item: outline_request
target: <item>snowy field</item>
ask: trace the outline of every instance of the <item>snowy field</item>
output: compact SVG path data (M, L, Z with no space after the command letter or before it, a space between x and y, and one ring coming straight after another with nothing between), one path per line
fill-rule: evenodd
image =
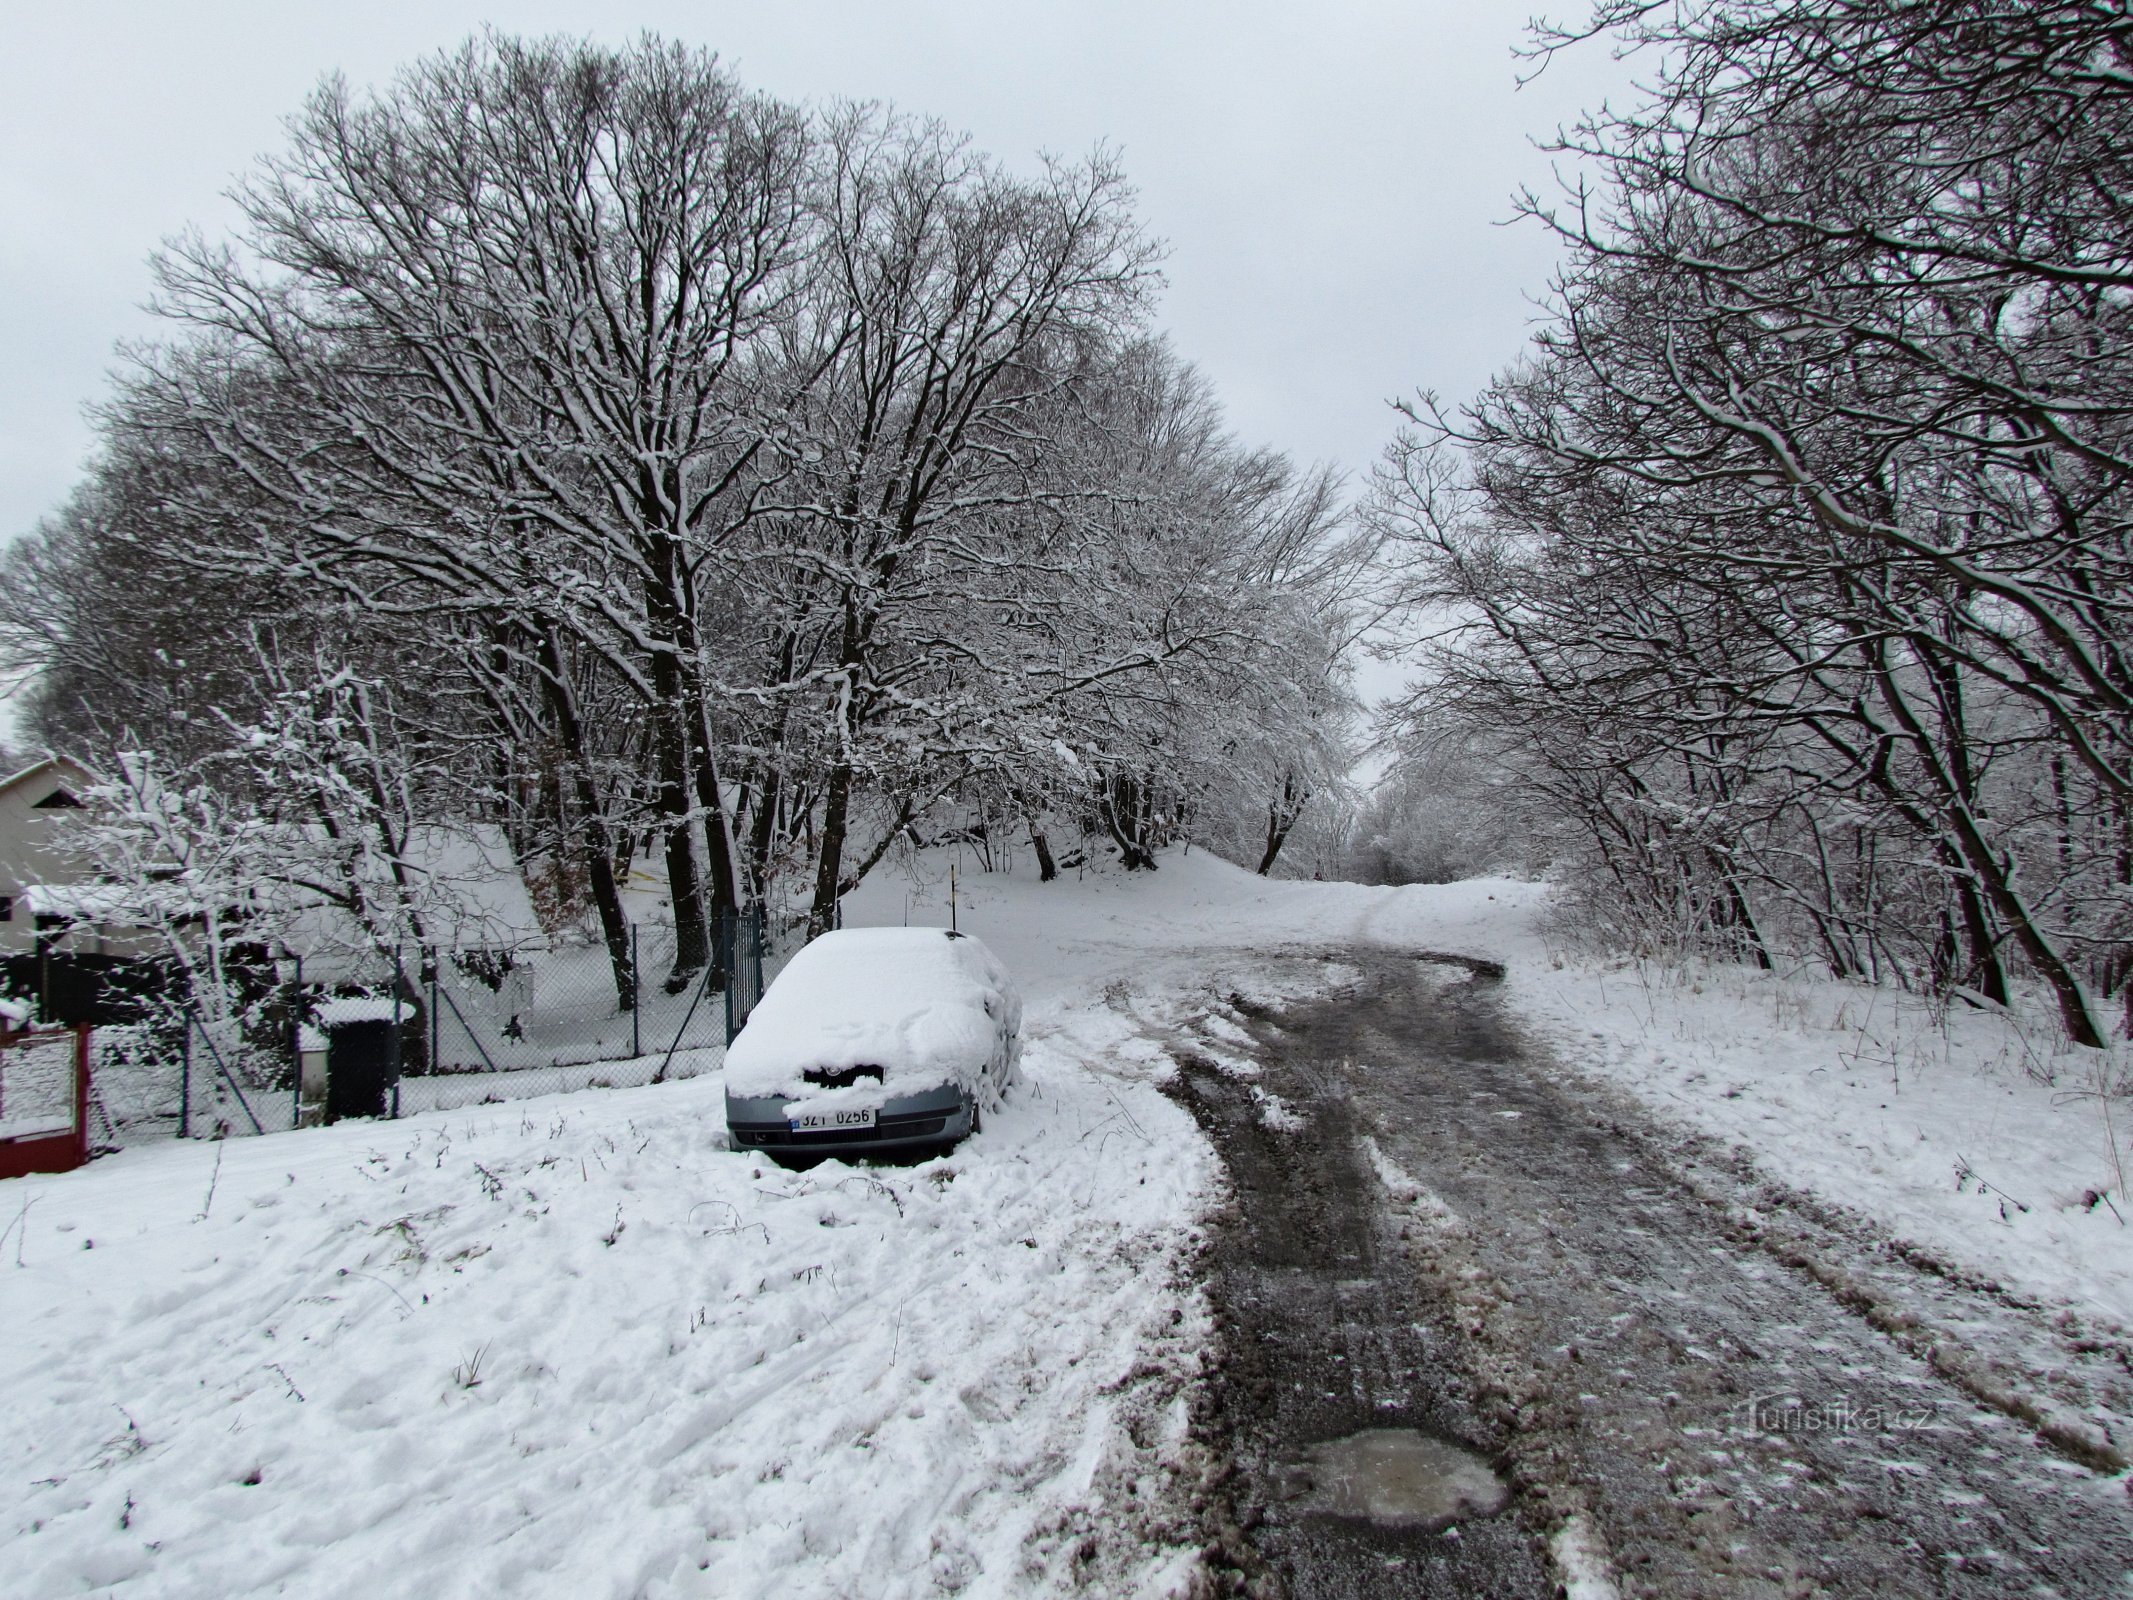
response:
M130 1149L74 1175L9 1183L0 1204L0 1380L12 1424L0 1438L10 1595L199 1595L839 1595L1173 1593L1198 1542L1165 1475L1184 1469L1185 1402L1205 1327L1189 1275L1195 1223L1217 1188L1210 1153L1154 1082L1165 1060L1145 1037L1206 1001L1212 982L1272 997L1311 989L1313 966L1240 956L1256 881L1197 858L1140 883L1001 880L958 909L1020 976L1029 1002L1023 1090L953 1157L912 1167L780 1169L725 1147L719 1075L275 1136ZM907 889L895 884L869 903L877 921L902 920Z
M1183 1593L1195 1562L1185 1408L1207 1326L1190 1274L1198 1223L1221 1191L1210 1151L1159 1086L1174 1036L1220 1048L1220 995L1301 996L1340 980L1323 956L1358 941L1494 956L1509 963L1508 1005L1567 1062L1602 1071L1677 1123L1746 1147L1766 1169L2010 1286L2133 1323L2133 1234L2083 1191L2116 1182L2098 1102L2078 1095L2088 1066L1996 1017L1933 1017L1843 985L1727 972L1680 980L1563 962L1542 931L1546 891L1507 880L1401 890L1263 881L1194 852L1149 877L962 876L956 916L1016 973L1028 1002L1024 1090L953 1157L914 1166L787 1172L725 1147L718 1075L260 1138L133 1148L73 1175L0 1184L0 1479L9 1595L865 1596ZM946 884L883 878L854 898L850 923L947 922Z

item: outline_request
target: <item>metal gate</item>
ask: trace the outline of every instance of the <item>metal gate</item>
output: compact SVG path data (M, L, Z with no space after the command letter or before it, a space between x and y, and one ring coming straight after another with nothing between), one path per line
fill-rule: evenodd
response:
M88 1149L89 1069L90 1030L86 1027L51 1029L27 1029L0 1036L0 1178L71 1170L87 1161Z

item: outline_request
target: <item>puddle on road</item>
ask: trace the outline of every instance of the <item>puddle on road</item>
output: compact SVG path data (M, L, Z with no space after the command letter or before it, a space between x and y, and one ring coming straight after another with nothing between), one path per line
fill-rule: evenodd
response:
M1411 1429L1372 1429L1313 1447L1307 1458L1311 1490L1304 1508L1319 1513L1364 1519L1381 1526L1427 1527L1492 1515L1507 1504L1510 1489L1479 1456L1454 1444Z

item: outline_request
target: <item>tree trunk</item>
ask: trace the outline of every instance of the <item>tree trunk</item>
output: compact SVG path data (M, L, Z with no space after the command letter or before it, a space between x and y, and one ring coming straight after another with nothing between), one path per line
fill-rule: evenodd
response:
M597 794L585 748L582 720L553 635L543 629L538 656L545 694L569 768L579 816L576 827L568 827L568 807L558 803L567 831L578 836L621 1010L635 1009L637 989L629 925L619 895L615 864L616 844Z
M767 895L771 854L776 842L778 812L783 799L782 776L775 766L765 765L754 801L755 808L750 819L749 862L755 896L759 899Z
M1030 839L1040 870L1040 882L1051 882L1058 876L1058 870L1045 832L1039 825L1033 813L1026 818Z
M1310 797L1308 791L1301 795L1297 795L1295 778L1285 775L1281 798L1269 805L1266 846L1257 870L1258 875L1267 876L1282 850L1289 835Z
M675 962L665 985L669 992L679 992L710 960L709 940L689 814L687 737L678 703L663 695L654 724L657 760L656 806L664 821L665 843L664 852L676 938ZM666 671L654 677L674 677L670 659Z
M1279 807L1269 806L1265 848L1256 870L1259 876L1268 876L1283 847L1296 819L1293 814L1284 818Z
M703 817L712 884L712 906L715 912L738 911L741 901L741 883L731 817L726 808L719 776L716 750L702 691L693 670L685 674L690 706L689 729L697 805Z
M1121 851L1121 864L1128 870L1156 870L1157 864L1145 841L1145 810L1140 784L1128 774L1114 774L1100 786L1098 808L1107 830Z
M1773 970L1773 961L1752 913L1748 900L1731 866L1717 852L1707 852L1707 857L1721 878L1725 889L1724 916L1725 922L1752 953L1759 969L1765 971Z
M689 742L697 808L703 819L711 876L711 914L716 923L730 922L739 910L739 889L732 830L717 775L716 760L701 695L691 673L688 691L691 703L688 718ZM725 964L729 940L714 939L710 958L716 968L710 978L714 986L723 986L726 977Z
M780 698L775 720L766 732L757 734L761 772L750 829L748 866L752 874L752 892L759 898L767 894L770 861L778 840L781 812L791 799L784 781L783 764L790 713L790 701ZM787 630L781 644L777 667L768 685L775 690L791 683L797 648L797 636Z
M1984 903L1980 896L1975 879L1962 865L1960 857L1950 850L1950 863L1956 873L1955 886L1969 951L1969 959L1964 969L1964 977L1988 999L2003 1006L2010 1003L2011 994L1999 948L1999 940L1994 937Z
M647 616L653 631L651 659L655 704L652 733L656 743L657 805L665 825L665 854L676 937L675 963L665 985L669 993L680 992L712 957L690 813L690 790L699 768L697 758L699 705L693 691L693 674L685 670L694 642L677 543L665 520L681 495L670 470L662 476L647 461L639 467L638 500L648 572L643 590Z
M819 840L817 882L809 919L811 939L836 927L842 889L842 862L849 826L849 815L855 776L851 753L856 732L856 691L864 661L864 628L852 594L846 591L840 657L843 673L837 715L839 748L825 785L822 832Z
M1961 757L1961 751L1945 752L1930 738L1887 658L1885 646L1876 645L1873 655L1878 695L1919 755L1919 768L1933 788L1938 833L1967 871L1957 877L1958 895L1971 930L1974 955L1978 952L1979 924L1995 916L2035 972L2052 988L2071 1042L2100 1049L2107 1043L2078 973L2039 926L2012 879L2011 864L1995 850L1972 799L1966 766L1949 767L1947 756ZM1977 897L1979 918L1971 920L1973 902L1964 895ZM1984 951L1996 950L1988 929Z
M849 821L849 809L854 775L850 763L841 761L831 768L826 786L818 855L817 881L808 924L811 939L835 927L844 847Z

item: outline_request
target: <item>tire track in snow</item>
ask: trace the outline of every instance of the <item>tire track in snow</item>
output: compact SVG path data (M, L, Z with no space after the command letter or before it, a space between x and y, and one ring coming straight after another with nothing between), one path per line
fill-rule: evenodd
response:
M1363 1173L1373 1164L1393 1197L1388 1214L1421 1281L1460 1332L1437 1377L1452 1394L1478 1378L1481 1408L1503 1433L1528 1516L1552 1538L1566 1581L1607 1576L1571 1570L1575 1545L1604 1543L1616 1556L1622 1595L1687 1596L2100 1594L2121 1591L2133 1569L2133 1528L2119 1484L2080 1471L1905 1350L1822 1280L1743 1239L1665 1161L1660 1141L1631 1136L1573 1084L1552 1081L1502 1017L1487 967L1423 968L1389 957L1363 957L1375 980L1368 996L1297 1012L1264 1030L1270 1084L1330 1083L1313 1121L1351 1123ZM1332 1151L1300 1144L1289 1159L1340 1169ZM1758 1397L1793 1396L1792 1411L1755 1411Z

